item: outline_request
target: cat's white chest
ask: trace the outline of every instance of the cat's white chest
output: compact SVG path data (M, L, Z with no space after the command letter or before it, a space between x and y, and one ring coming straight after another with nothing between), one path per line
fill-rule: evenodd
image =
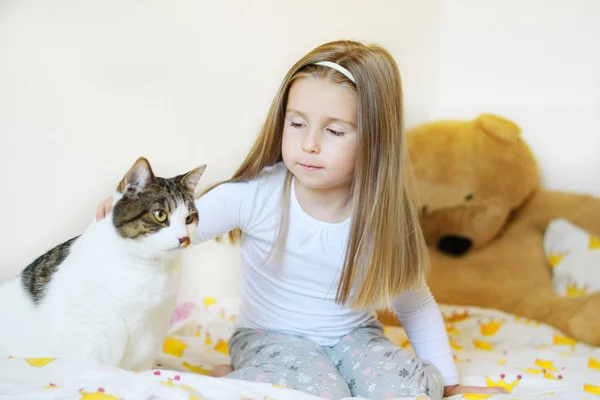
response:
M151 368L155 355L160 349L168 331L168 323L177 299L177 293L180 282L180 267L172 264L168 274L148 274L144 276L140 276L138 282L133 288L138 292L133 294L136 300L128 302L126 307L122 308L123 319L126 325L125 329L127 333L127 343L121 363L121 368L142 370Z
M39 309L44 317L45 330L52 332L57 341L51 346L57 353L68 357L97 359L104 363L135 370L149 369L167 334L169 320L175 305L180 284L181 268L179 259L150 263L146 260L136 260L125 258L117 252L111 253L100 247L85 246L83 242L73 249L73 253L59 272L45 301ZM80 346L71 348L63 347L63 343L80 343ZM70 310L70 315L64 315L64 309ZM94 258L89 253L98 251Z

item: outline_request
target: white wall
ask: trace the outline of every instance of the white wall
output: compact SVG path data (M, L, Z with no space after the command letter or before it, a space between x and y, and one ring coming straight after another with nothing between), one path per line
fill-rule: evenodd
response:
M524 137L531 146L541 166L545 185L550 188L590 193L600 196L600 23L600 0L444 0L442 52L438 93L431 109L431 118L470 118L475 112L488 111L503 114L519 123L523 129Z
M347 38L386 45L398 60L404 76L408 124L423 122L428 118L428 106L436 91L436 67L439 63L442 0L334 1L305 0L301 2L232 0L224 1L61 1L41 2L13 0L0 3L0 208L3 212L0 234L0 280L18 272L35 257L56 244L79 233L93 217L96 205L110 194L128 168L140 154L148 157L158 175L171 176L207 162L206 184L229 177L241 161L257 133L275 91L288 68L305 53L325 41ZM199 294L236 293L238 253L223 245L208 243L190 250L186 259L191 275L202 283L186 286L189 295L197 289Z

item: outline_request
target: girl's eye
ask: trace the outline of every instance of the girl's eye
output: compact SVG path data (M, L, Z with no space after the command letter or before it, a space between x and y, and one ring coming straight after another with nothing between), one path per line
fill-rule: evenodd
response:
M333 129L328 128L327 131L335 136L342 136L346 133L345 132L333 130Z
M294 128L300 128L304 125L302 123L298 123L291 121L289 121L289 125Z

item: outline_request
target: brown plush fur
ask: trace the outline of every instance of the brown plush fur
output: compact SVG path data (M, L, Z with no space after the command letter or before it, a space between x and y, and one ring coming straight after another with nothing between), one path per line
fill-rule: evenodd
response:
M477 306L497 309L552 325L575 339L594 345L600 345L600 293L582 297L559 297L552 285L552 274L543 252L543 234L549 222L556 218L564 218L593 233L600 234L600 199L592 196L546 190L541 188L536 161L526 143L521 139L519 127L511 121L490 114L483 114L471 121L439 121L419 126L408 133L408 145L420 198L422 227L430 250L431 270L428 282L438 303ZM397 324L396 319L384 314L380 317L385 324Z

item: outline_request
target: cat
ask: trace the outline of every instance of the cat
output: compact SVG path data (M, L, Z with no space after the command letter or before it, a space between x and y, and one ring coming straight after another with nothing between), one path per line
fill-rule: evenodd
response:
M169 320L175 306L181 275L180 251L189 246L197 228L198 216L194 203L199 181L207 165L203 165L185 174L166 179L155 176L148 161L141 156L120 181L113 198L112 212L100 221L94 220L81 235L60 244L36 259L12 280L0 285L0 350L14 357L53 357L96 362L136 371L147 370L153 368L154 358L167 336Z

